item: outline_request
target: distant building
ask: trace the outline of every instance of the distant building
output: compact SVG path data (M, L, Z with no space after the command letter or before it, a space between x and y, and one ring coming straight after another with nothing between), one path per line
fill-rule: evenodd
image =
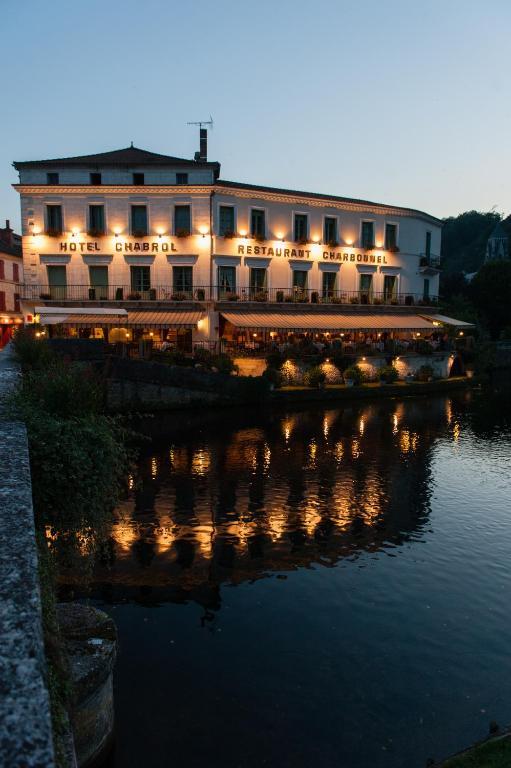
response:
M487 246L486 250L485 263L497 260L505 260L510 258L511 217L511 215L497 224L487 241Z
M7 219L4 229L0 227L0 348L4 347L11 337L13 328L23 320L20 304L21 286L23 279L22 239L20 235L14 233Z

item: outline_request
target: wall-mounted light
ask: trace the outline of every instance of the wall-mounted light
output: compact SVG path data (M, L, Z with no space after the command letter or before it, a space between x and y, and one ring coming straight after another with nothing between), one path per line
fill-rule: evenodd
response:
M208 233L209 235L209 231L207 227L203 226L202 225L199 229L199 231L203 238L205 238Z

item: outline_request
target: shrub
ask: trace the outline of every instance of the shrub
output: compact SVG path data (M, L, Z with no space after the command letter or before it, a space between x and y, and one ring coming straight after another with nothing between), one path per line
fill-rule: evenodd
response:
M40 331L41 326L34 326L17 330L13 337L14 351L23 369L39 369L45 367L53 358L53 354L46 340L38 339L35 338L35 333Z
M269 385L273 385L273 387L278 388L282 386L283 380L283 376L280 370L273 367L268 367L262 374L263 378Z
M394 383L398 379L399 375L397 369L392 365L387 365L381 367L378 372L378 375L381 381L383 381L388 384Z
M432 366L428 365L422 365L418 370L416 376L419 381L428 381L432 377L434 372Z
M211 362L213 357L212 353L208 350L201 347L197 347L194 352L194 364L199 364L205 367L210 368L212 363Z
M224 353L220 353L220 354L213 356L211 360L211 366L215 368L220 373L226 374L230 374L238 369L230 356Z
M279 350L271 350L266 356L266 360L268 368L279 369L283 361L283 357Z
M319 388L324 386L326 379L326 375L324 371L318 366L314 366L305 372L303 379L306 386L313 388Z
M363 382L364 378L364 374L361 368L357 365L352 365L344 371L344 378L345 380L349 379L353 381L355 385L359 385Z

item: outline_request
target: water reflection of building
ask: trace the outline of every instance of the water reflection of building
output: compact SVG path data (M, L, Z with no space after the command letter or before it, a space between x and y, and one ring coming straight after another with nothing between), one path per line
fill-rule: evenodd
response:
M274 572L287 571L316 564L334 566L341 558L379 550L386 545L398 545L420 534L428 516L431 487L430 468L432 448L438 434L452 435L452 407L444 398L427 401L391 402L288 414L242 415L235 420L221 415L199 432L188 429L174 432L171 443L141 458L139 482L117 512L109 562L96 567L95 583L109 583L114 590L128 590L134 597L143 584L145 600L150 588L158 598L190 595L211 606L218 603L218 589L224 583L235 584Z

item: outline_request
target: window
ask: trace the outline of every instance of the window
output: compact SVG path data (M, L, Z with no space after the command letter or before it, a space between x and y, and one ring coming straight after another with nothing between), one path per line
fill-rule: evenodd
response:
M136 236L142 236L147 235L148 228L147 217L147 207L144 205L131 205L131 224L132 234Z
M219 299L224 298L231 294L235 294L236 290L236 271L235 267L227 266L218 266L218 283Z
M235 210L233 206L227 206L221 205L219 208L219 236L234 234L235 230Z
M325 299L330 299L335 296L337 272L322 272L322 297Z
M5 291L0 291L0 311L6 311L6 296Z
M384 291L384 301L388 302L396 298L397 278L395 275L385 275L384 278L383 293Z
M307 280L308 272L305 270L293 270L293 279L292 284L295 292L300 293L307 289Z
M425 254L428 259L431 255L431 232L427 230L426 235Z
M141 293L145 291L149 291L151 286L150 283L150 266L130 266L131 280L131 289L133 293Z
M324 217L324 228L323 239L324 243L329 244L337 244L338 239L337 226L337 219L334 217Z
M90 173L90 184L93 185L101 185L102 183L102 177L101 173L97 172L92 172L94 173Z
M173 282L173 297L179 294L185 294L187 298L192 298L193 288L193 266L173 266L172 270Z
M265 297L267 285L267 268L250 268L249 276L250 298L254 298L256 296L261 299Z
M105 226L104 205L98 205L94 204L89 206L89 234L94 235L103 235L105 232Z
M294 217L294 240L297 242L306 241L308 236L308 214L300 214L296 213Z
M189 235L191 231L191 209L190 205L176 205L174 209L174 231L176 235L181 236Z
M144 177L144 173L136 172L138 173L133 173L133 185L144 185L145 182Z
M385 228L385 250L392 250L396 249L397 245L397 225L395 224L386 223Z
M361 244L362 248L370 249L370 248L374 247L374 222L365 221L362 222L361 239Z
M59 183L59 173L55 172L51 172L47 173L47 184L50 185L58 185Z
M423 299L427 301L430 297L430 280L427 278L424 279L423 292Z
M180 172L182 173L176 173L176 184L179 185L184 185L188 184L188 173Z
M13 263L12 268L13 266L13 281L17 283L18 281L19 283L19 266L17 263Z
M369 303L372 295L373 274L360 274L360 300L363 305Z
M58 235L62 234L62 207L59 205L46 205L46 234L53 234Z
M265 212L263 209L251 209L251 216L250 229L252 237L257 237L264 238L266 233Z
M21 311L20 306L20 294L16 293L14 293L14 310L15 312L19 312Z
M47 266L47 272L50 298L60 300L66 298L67 276L66 273L66 266Z
M89 280L90 284L89 297L92 300L100 299L104 300L108 299L108 266L89 266Z
M0 279L5 279L5 264L4 260L0 260Z

